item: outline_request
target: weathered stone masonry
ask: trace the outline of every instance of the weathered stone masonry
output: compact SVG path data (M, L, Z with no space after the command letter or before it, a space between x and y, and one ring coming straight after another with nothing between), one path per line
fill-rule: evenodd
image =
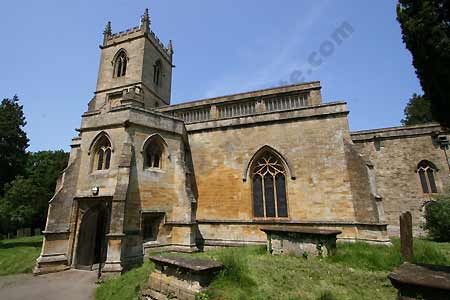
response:
M104 33L96 92L83 116L78 136L73 139L69 164L60 179L54 196L50 201L43 248L35 269L36 274L73 268L94 269L102 266L103 274L115 274L141 262L144 254L154 251L170 250L187 252L212 247L265 243L266 237L260 228L267 225L336 230L343 231L337 238L346 241L365 241L383 244L389 243L387 227L394 233L400 211L412 209L417 226L422 205L432 192L442 192L449 184L448 169L443 151L436 141L446 137L439 126L431 125L377 130L350 133L348 123L346 102L323 103L319 81L170 105L173 48L171 42L165 47L150 29L150 18L147 11L141 19L141 26L113 35L109 22Z
M437 137L450 137L438 125L434 124L413 126L399 127L353 132L351 136L354 143L359 152L369 158L376 176L376 184L378 192L382 199L390 235L398 235L399 231L398 217L402 211L412 211L416 234L420 232L420 223L424 204L431 199L433 193L424 193L421 187L420 179L417 172L419 162L424 161L429 161L437 167L435 174L435 179L438 193L448 192L450 185L449 169L444 152Z

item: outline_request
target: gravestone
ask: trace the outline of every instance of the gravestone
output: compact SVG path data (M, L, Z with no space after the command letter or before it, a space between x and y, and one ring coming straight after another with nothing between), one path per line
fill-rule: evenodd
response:
M413 244L412 221L412 217L411 213L409 211L402 213L400 216L400 230L401 250L401 254L405 261L410 262L412 261L413 255Z
M24 229L17 229L16 233L17 231L17 237L20 238L18 237L23 237L24 235Z
M23 231L23 236L27 237L31 236L31 228L24 228Z

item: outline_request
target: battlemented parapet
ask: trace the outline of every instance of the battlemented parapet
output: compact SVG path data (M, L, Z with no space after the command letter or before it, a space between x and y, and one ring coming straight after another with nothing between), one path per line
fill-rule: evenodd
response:
M122 43L144 36L153 43L154 46L157 47L167 60L172 61L173 49L172 43L170 40L166 48L164 45L156 35L150 28L150 23L151 25L148 9L146 9L144 14L141 19L141 26L137 26L117 33L112 33L111 22L108 22L104 32L104 38L103 43L99 48L106 48L111 46L115 46Z

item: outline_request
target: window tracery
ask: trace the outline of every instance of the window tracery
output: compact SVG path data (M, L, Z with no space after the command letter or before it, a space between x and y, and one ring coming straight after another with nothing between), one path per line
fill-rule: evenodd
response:
M117 56L114 63L114 76L117 77L121 77L126 75L127 65L127 57L124 51L122 49L119 54Z
M420 181L423 193L427 194L432 193L436 193L438 192L436 183L435 179L435 175L437 170L435 166L431 162L424 160L425 161L421 161L418 165L417 172L419 176Z
M97 143L96 148L94 163L95 170L107 170L110 168L110 164L112 153L112 148L109 139L104 136L102 137L101 137Z
M253 163L252 174L254 215L254 217L279 218L288 217L286 193L286 174L285 169L280 159L270 152L266 152Z

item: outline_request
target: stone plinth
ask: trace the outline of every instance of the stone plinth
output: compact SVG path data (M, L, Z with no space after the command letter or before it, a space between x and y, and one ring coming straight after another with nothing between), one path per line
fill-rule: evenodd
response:
M405 263L388 275L388 277L395 288L399 290L398 297L399 300L410 300L414 299L435 300L450 300L450 267L448 266L427 265L423 264L418 265L409 263Z
M283 226L279 227L263 227L260 229L267 234L267 248L269 252L275 255L290 255L307 257L310 256L324 256L335 255L336 251L336 236L342 232L338 230L328 230L308 228L303 228L288 226Z
M148 288L142 292L142 299L148 300L152 299L163 300L167 299L190 300L195 300L197 294L203 292L210 283L214 277L224 266L216 261L200 259L190 259L172 256L167 257L155 256L151 256L150 259L155 265L155 271L151 273L149 280Z

